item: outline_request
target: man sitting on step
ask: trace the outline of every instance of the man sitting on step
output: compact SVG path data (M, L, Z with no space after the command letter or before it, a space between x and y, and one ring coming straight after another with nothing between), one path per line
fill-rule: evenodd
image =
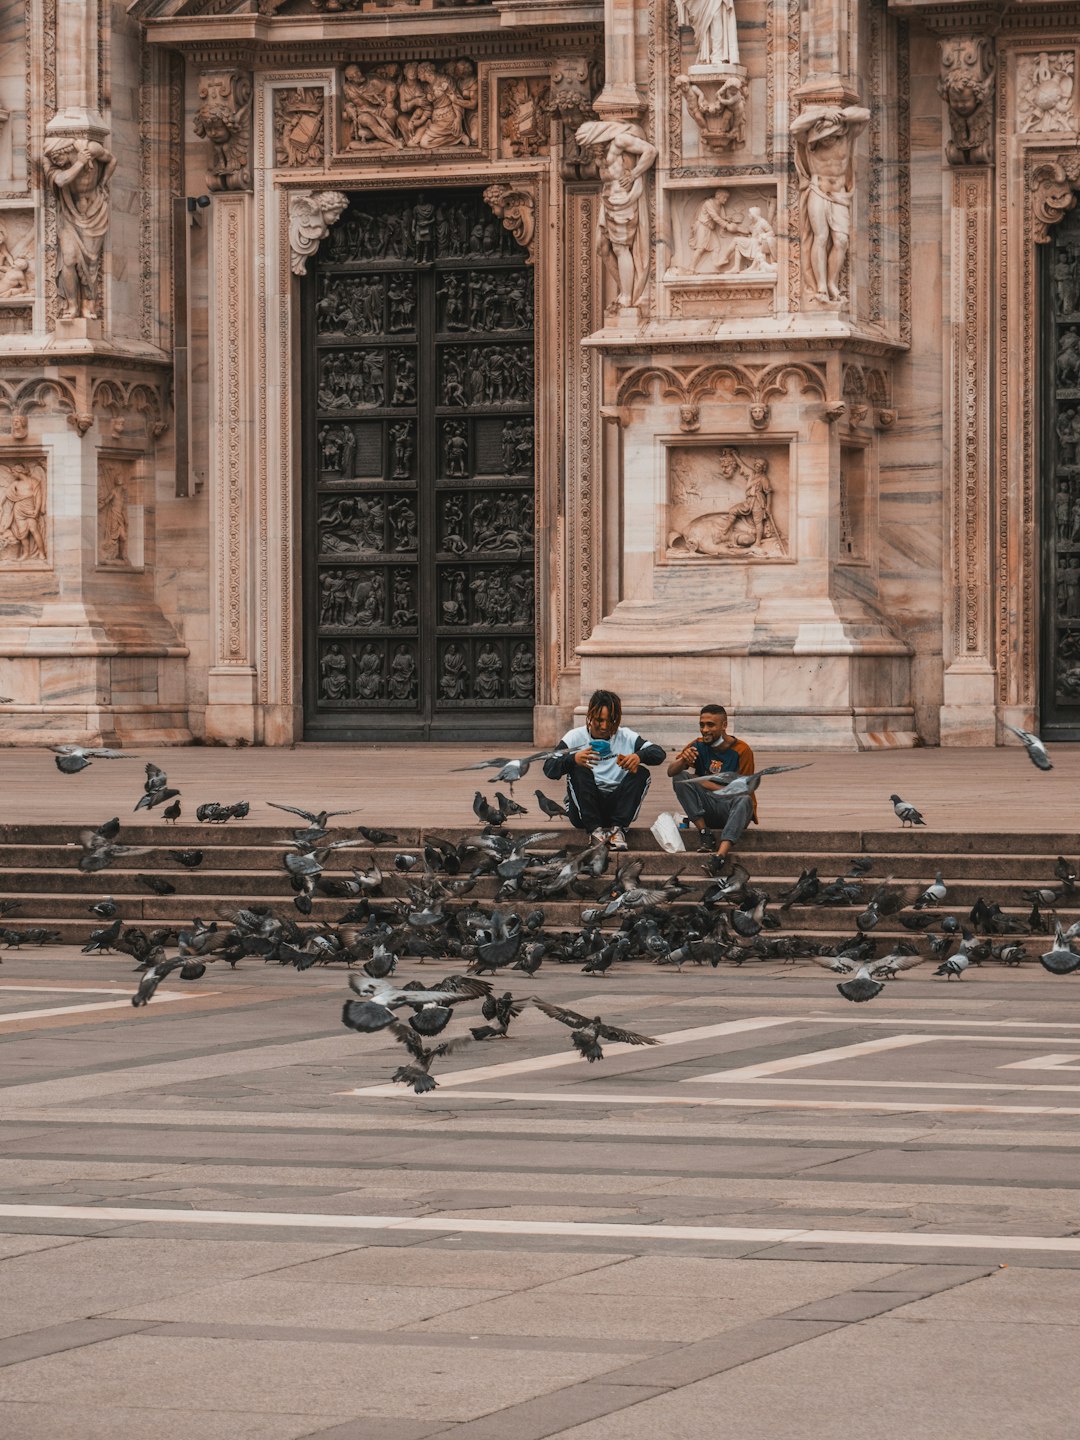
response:
M675 794L689 821L701 834L700 851L716 851L717 856L725 857L739 840L750 821L757 823L756 793L726 798L722 780L713 785L691 783L687 771L694 776L755 773L754 753L746 743L727 733L727 712L721 704L711 703L702 707L699 717L699 737L685 746L667 767L667 774L672 777ZM718 846L713 831L721 831Z
M663 747L643 739L638 733L622 725L622 700L613 692L598 689L589 700L585 726L567 731L542 769L549 779L567 778L567 807L572 825L590 832L594 843L604 842L613 850L627 850L626 830L636 818L651 778L644 766L658 766L666 756Z

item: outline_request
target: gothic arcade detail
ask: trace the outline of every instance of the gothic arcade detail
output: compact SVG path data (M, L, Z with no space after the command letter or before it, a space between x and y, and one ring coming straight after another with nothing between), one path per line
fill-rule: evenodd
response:
M325 735L529 733L535 684L534 589L533 277L524 252L477 190L376 192L355 196L324 242L305 282L307 427L305 482L305 688L308 733Z

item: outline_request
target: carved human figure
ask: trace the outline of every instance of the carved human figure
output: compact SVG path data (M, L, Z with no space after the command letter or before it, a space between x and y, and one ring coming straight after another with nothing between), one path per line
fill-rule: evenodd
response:
M398 700L408 700L416 697L416 661L408 646L402 644L397 646L391 661L388 688L389 697Z
M199 85L200 105L193 119L193 129L199 137L207 139L211 146L211 162L206 174L207 188L213 192L250 189L250 175L247 169L252 92L250 77L239 71L225 71L203 75Z
M348 662L339 643L335 642L328 647L320 660L320 687L322 698L329 702L338 702L348 698Z
M103 560L124 563L128 561L128 528L127 499L124 473L120 465L102 464L100 472L100 484L98 500L99 528L99 552Z
M356 668L356 699L371 700L380 697L384 682L383 667L384 663L382 651L369 641L358 658Z
M467 475L468 445L464 425L457 423L447 426L444 441L444 458L445 474L449 477L461 477Z
M1065 315L1071 315L1076 312L1080 285L1078 281L1078 257L1076 252L1059 246L1054 254L1053 275L1058 312Z
M619 120L594 120L579 126L576 137L579 145L590 148L595 155L602 184L602 200L597 223L597 253L613 273L616 284L616 306L625 308L637 305L645 293L650 270L649 216L644 177L657 158L658 151L644 136L636 124Z
M501 695L502 687L503 660L498 650L489 639L484 644L477 658L474 685L476 696L481 699L495 699Z
M413 588L405 572L399 571L394 575L392 594L392 608L391 623L396 627L400 626L415 625L417 617Z
M749 263L746 268L748 272L761 273L774 273L777 267L776 260L776 235L772 224L757 206L748 206L749 238L746 254Z
M721 533L725 542L734 536L735 543L744 549L759 545L776 533L770 515L771 487L768 475L768 461L758 456L752 461L748 471L745 462L739 461L740 469L748 476L744 500L729 508L727 528Z
M396 80L386 73L387 67L377 67L366 76L359 65L351 64L345 67L342 84L343 112L350 125L351 135L347 148L352 151L362 149L372 141L380 141L397 149L403 148L405 142L398 133L399 112L395 103L398 87Z
M418 79L425 88L426 107L429 113L426 119L414 130L412 144L422 149L441 148L472 144L464 115L471 108L467 98L461 94L451 74L438 70L431 62L422 62L418 67Z
M467 665L465 653L457 643L452 642L444 652L439 684L440 697L447 700L459 700L467 697Z
M466 576L462 570L455 570L443 576L447 596L442 603L442 611L443 623L457 625L466 624L468 619L465 589Z
M412 428L410 421L403 421L391 427L389 432L392 450L392 473L394 478L403 478L409 476L413 451Z
M31 468L25 463L15 463L8 467L8 483L0 499L0 554L10 549L15 549L14 560L21 561L47 558L43 527L45 518L45 479L40 467Z
M26 257L22 256L13 259L0 270L0 299L16 298L30 293L29 275L30 263Z
M440 547L443 551L457 555L463 554L468 548L464 535L465 516L461 497L455 494L446 495L443 505L442 526Z
M1063 478L1059 480L1058 489L1054 499L1054 506L1057 536L1059 542L1065 542L1069 540L1072 503L1069 480Z
M108 182L116 164L115 157L98 142L66 136L57 136L46 141L43 152L43 166L46 179L55 192L57 224L57 261L56 282L61 318L97 319L96 295L108 218L109 195Z
M993 40L986 36L947 36L941 42L941 70L938 82L938 92L947 103L951 134L946 146L946 157L951 165L990 164L992 156L992 99L995 62Z
M417 547L417 530L416 511L409 496L402 496L387 507L387 517L390 521L392 550L403 552L414 551Z
M739 53L734 0L677 0L678 23L692 28L698 45L698 63L705 66L733 65L739 63Z
M1055 428L1058 441L1058 458L1060 464L1070 466L1077 464L1077 451L1080 440L1080 413L1075 407L1061 409L1055 421Z
M721 271L738 259L736 237L741 233L738 224L727 216L726 206L731 194L728 190L718 189L701 204L690 230L689 243L694 255L692 270L695 274L705 267L714 272Z
M854 189L854 154L856 139L870 119L870 110L856 106L842 107L810 106L794 119L791 128L802 202L800 236L804 279L812 297L822 302L840 302L845 298L840 291L840 276L849 247Z
M1075 384L1080 374L1080 336L1075 330L1069 329L1062 332L1059 342L1056 358L1056 365L1058 384L1064 386Z
M512 653L508 688L512 698L532 701L535 690L535 660L530 647L526 642L519 642Z

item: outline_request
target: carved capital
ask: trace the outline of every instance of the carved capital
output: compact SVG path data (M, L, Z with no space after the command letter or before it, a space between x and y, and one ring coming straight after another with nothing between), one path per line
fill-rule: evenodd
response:
M320 244L348 206L348 197L340 191L294 192L289 196L289 235L292 272L299 276L306 274L307 259L317 251Z
M530 191L499 182L489 185L483 193L484 201L501 221L503 226L528 253L528 263L532 264L535 259L535 197Z
M992 131L995 57L993 40L984 35L948 36L940 40L941 64L937 91L947 104L951 135L946 144L946 157L950 165L989 165L993 159Z
M1038 244L1047 244L1050 238L1049 229L1060 221L1063 215L1077 204L1075 186L1080 183L1080 155L1059 155L1056 161L1048 162L1036 166L1032 172L1031 209L1034 242Z
M207 187L212 192L251 190L252 178L248 165L251 137L252 82L250 74L236 69L205 71L199 81L200 105L193 119L193 128L197 136L208 141L211 153L206 176Z

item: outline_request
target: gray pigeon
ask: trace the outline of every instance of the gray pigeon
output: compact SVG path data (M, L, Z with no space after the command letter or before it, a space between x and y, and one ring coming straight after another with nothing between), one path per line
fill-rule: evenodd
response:
M838 984L836 989L847 1000L858 1003L869 1001L881 993L885 988L884 982L873 980L868 965L863 965L858 969L853 977Z
M114 749L102 747L88 748L69 743L56 746L47 747L55 754L57 767L62 773L69 774L77 773L89 766L92 759L139 758Z
M1015 735L1021 740L1032 763L1041 770L1046 771L1054 768L1044 744L1038 736L1027 731L1003 722L1005 728Z
M892 794L889 798L893 805L894 812L905 826L914 826L925 825L925 821L922 815L915 807L904 801L896 794Z
M1039 957L1041 965L1052 974L1061 975L1073 973L1080 967L1080 957L1070 946L1060 925L1056 929L1054 944L1050 950Z

